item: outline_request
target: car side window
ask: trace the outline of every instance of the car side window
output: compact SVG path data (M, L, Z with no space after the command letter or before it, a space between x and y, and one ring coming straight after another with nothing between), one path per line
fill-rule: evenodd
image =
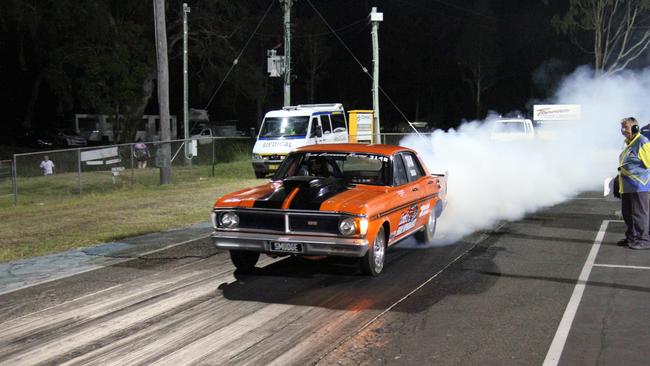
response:
M330 119L329 115L322 115L320 116L321 120L321 124L323 129L323 133L326 134L332 133L331 132L331 126Z
M424 175L423 171L419 163L417 158L411 153L401 153L404 161L406 173L409 181L414 181L418 179Z
M393 186L399 186L407 183L408 181L405 167L400 154L394 156L393 161Z

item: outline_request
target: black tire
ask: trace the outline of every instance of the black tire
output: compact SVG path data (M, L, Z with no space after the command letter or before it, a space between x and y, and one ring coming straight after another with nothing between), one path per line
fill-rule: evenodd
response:
M431 212L428 219L427 223L424 227L424 229L415 233L415 237L418 242L423 243L429 243L433 241L435 233L437 226L437 218L435 212Z
M373 276L378 276L381 272L384 266L386 249L386 236L384 232L384 227L382 226L379 230L371 246L365 255L361 258L360 263L361 270L363 274Z
M260 254L259 252L246 251L238 250L230 250L230 254L231 260L237 270L243 273L248 273L252 272L259 258Z
M255 172L255 177L258 179L264 178L266 175L265 173L261 172L259 172L255 171L254 174Z

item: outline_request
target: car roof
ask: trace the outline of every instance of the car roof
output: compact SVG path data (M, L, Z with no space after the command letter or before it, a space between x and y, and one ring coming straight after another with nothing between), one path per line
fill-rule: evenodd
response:
M299 152L320 152L324 151L341 152L365 153L383 155L389 156L401 151L409 151L414 152L413 150L405 147L395 145L377 144L342 143L338 144L321 144L309 145L298 148L294 151Z

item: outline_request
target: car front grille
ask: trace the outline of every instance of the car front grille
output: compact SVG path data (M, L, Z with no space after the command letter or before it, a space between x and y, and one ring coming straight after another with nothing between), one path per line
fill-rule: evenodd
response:
M302 213L267 210L216 210L220 212L231 211L235 211L239 217L239 225L238 230L272 232L283 233L309 233L331 235L340 235L338 227L339 222L342 217L348 217L347 215L308 213ZM288 232L286 222L288 218Z

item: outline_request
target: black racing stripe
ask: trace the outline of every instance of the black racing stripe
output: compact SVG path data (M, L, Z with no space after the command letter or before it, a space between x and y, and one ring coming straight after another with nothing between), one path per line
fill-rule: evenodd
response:
M281 187L274 191L266 197L257 200L253 205L253 207L258 208L269 208L280 209L289 192L285 187Z
M348 187L339 180L333 179L321 179L308 182L311 184L304 184L300 186L300 190L293 199L289 207L291 209L314 210L320 210L321 204L328 199L338 194L348 190Z

